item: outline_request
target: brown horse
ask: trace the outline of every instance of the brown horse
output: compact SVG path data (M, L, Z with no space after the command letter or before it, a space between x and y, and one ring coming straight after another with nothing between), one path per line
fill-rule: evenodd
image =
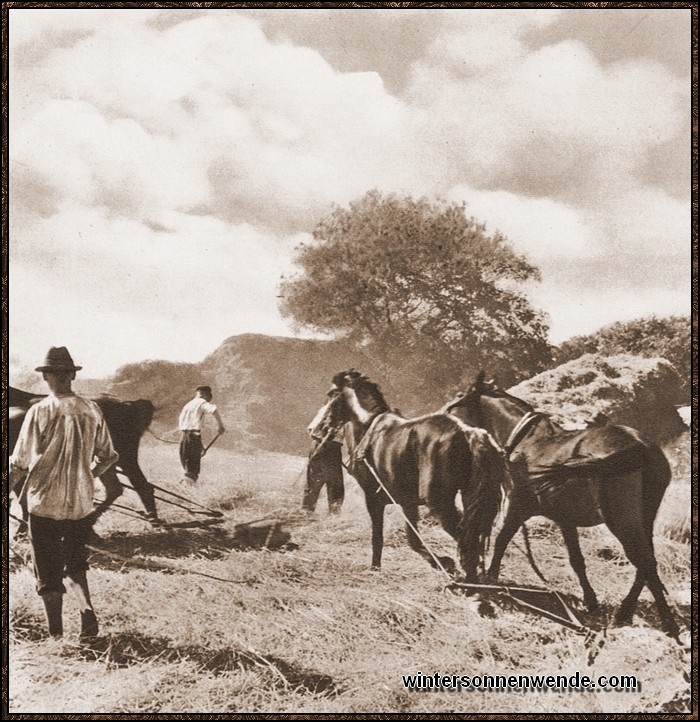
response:
M362 487L372 524L372 567L377 569L381 566L384 510L387 504L396 503L402 507L406 521L406 532L409 545L434 567L441 567L450 574L455 570L454 561L449 557L436 557L427 549L417 533L419 504L427 504L449 534L457 541L460 560L468 579L473 580L491 533L491 523L500 505L505 461L502 453L490 436L482 431L468 427L451 415L437 413L408 420L391 411L378 385L353 370L335 375L326 406L319 411L318 422L311 435L328 439L345 423L350 422L355 436L355 451L350 471ZM465 515L460 515L455 503L457 494L461 494Z
M533 515L542 515L556 522L562 531L571 564L579 579L586 604L591 611L597 608L597 598L588 580L576 528L605 524L621 543L628 558L636 569L636 577L630 590L617 611L616 622L630 623L640 591L646 583L653 595L665 630L674 637L678 637L678 627L665 598L665 589L658 576L653 544L653 526L661 502L671 477L669 464L661 449L643 440L636 430L623 426L608 424L579 431L565 431L545 415L534 411L530 405L498 388L493 382L485 382L482 371L468 392L443 407L466 422L489 430L506 452L510 462L513 487L509 494L508 510L495 542L489 576L496 579L505 549L519 527Z

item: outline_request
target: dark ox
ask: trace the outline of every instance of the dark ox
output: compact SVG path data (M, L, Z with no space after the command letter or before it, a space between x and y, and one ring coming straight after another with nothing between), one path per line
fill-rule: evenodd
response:
M157 514L153 488L144 475L138 463L138 454L141 437L151 423L155 410L151 401L145 400L123 401L107 396L100 396L92 399L100 408L105 418L115 449L119 455L118 463L99 478L106 490L106 498L93 512L95 521L123 492L123 486L118 479L117 471L127 477L140 498L150 520L157 521ZM45 395L33 394L9 386L8 400L9 412L8 447L10 452L14 449L23 421L30 406L40 401Z

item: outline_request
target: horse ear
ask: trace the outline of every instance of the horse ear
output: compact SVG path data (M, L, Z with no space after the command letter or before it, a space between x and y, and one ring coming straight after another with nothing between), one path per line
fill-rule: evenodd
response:
M346 372L339 372L334 375L332 379L332 385L339 389L343 388L346 376Z
M485 371L481 370L477 376L474 386L479 386L483 385L485 378Z

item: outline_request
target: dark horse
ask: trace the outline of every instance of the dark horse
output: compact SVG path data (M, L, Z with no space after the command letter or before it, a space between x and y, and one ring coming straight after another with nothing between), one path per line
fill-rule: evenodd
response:
M141 437L152 421L155 409L151 401L145 400L123 401L107 396L99 396L92 399L100 408L105 418L115 449L119 454L118 465L106 471L100 478L105 488L107 498L92 512L95 522L123 492L123 487L117 476L117 471L125 475L129 480L142 501L148 519L156 524L158 520L153 487L147 480L138 463L138 452ZM8 396L9 418L8 446L10 454L14 447L24 418L30 406L43 399L46 395L34 394L10 387Z
M450 557L434 557L417 534L418 506L426 503L445 529L457 542L461 564L469 580L474 578L491 532L491 523L500 505L502 476L505 472L505 462L502 452L488 434L478 429L469 428L454 417L438 413L408 420L392 412L377 385L354 370L335 375L326 406L318 412L320 421L311 434L320 438L330 438L343 424L350 422L353 428L356 446L350 471L362 487L372 524L372 568L380 568L382 555L384 509L387 504L396 503L402 507L406 521L406 532L409 545L434 567L441 567L451 574L456 566ZM455 506L455 498L460 492L465 513L463 517Z
M678 628L664 595L665 589L658 576L653 544L653 525L671 475L667 459L658 447L644 441L634 429L618 425L603 425L579 431L566 431L522 400L510 395L491 382L485 382L483 371L466 394L443 407L467 423L482 427L493 434L509 458L513 487L509 494L508 507L502 527L495 541L489 576L497 578L501 561L507 545L521 525L533 515L542 515L556 522L562 531L571 564L579 579L587 607L591 610L597 609L597 598L588 580L576 528L605 524L621 543L628 558L636 569L636 577L630 590L617 611L616 622L630 623L640 591L646 583L653 595L665 630L674 637L678 637Z

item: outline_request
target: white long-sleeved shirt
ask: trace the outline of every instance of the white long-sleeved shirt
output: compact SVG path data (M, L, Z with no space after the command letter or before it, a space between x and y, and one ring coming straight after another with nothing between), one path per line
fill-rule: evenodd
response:
M72 394L60 397L50 395L29 409L25 418L13 453L9 460L11 483L26 475L24 490L29 513L54 519L81 519L93 511L94 479L115 464L119 457L115 450L102 412L94 401Z
M214 415L217 411L216 405L201 397L197 396L187 403L182 410L179 417L179 429L182 431L202 431L202 420L205 413Z

